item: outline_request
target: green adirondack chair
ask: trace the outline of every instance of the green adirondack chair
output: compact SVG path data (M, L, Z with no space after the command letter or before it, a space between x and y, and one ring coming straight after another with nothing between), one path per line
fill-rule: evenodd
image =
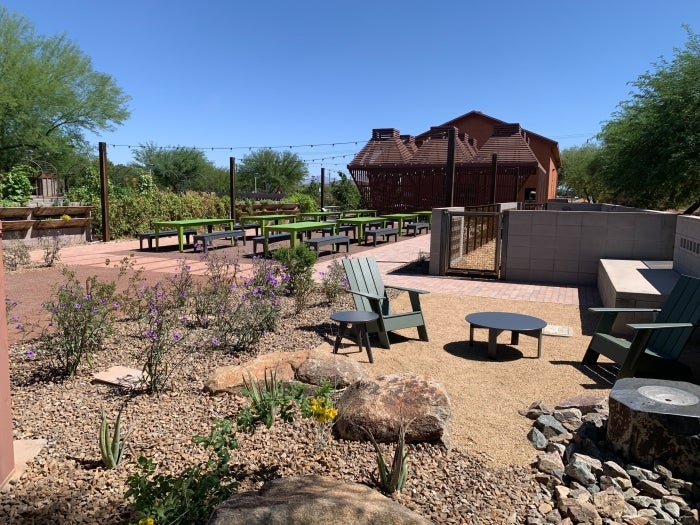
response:
M368 333L377 333L382 347L389 349L390 345L388 332L404 328L417 327L420 340L428 341L428 336L419 296L427 291L403 287L384 285L381 276L375 257L365 258L344 258L343 263L349 286L349 292L353 294L356 310L361 311L376 312L379 316L377 321L367 325ZM390 303L386 293L386 289L393 289L408 292L412 310L408 312L396 313L391 310Z
M682 351L700 321L700 278L681 276L661 309L627 308L593 308L589 310L603 314L582 361L586 365L595 364L600 354L604 355L621 366L616 378L633 377L649 377L686 380L692 379L692 375L688 369L677 362ZM621 312L658 312L654 323L628 324L635 332L631 341L611 335L612 328L616 315Z

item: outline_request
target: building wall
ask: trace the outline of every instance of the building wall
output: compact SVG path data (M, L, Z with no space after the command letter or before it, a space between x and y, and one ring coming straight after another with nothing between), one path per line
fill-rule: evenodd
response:
M7 325L4 321L6 317L5 301L3 299L0 303L0 317L3 321L0 325L0 488L8 480L14 470L14 458L13 429L11 409L9 363ZM2 265L2 245L0 241L0 297L5 298L4 271ZM0 240L2 237L2 225L0 221Z
M673 260L676 222L676 215L641 211L550 211L506 211L504 215L503 260L503 277L510 281L516 281L584 285L596 285L599 259L636 259L662 261Z
M700 217L694 216L686 216L680 215L677 219L677 225L675 238L674 257L674 270L681 274L696 276L700 276Z

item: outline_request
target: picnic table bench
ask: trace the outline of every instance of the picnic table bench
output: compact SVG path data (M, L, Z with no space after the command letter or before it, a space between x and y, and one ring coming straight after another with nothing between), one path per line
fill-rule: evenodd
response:
M143 251L143 241L146 240L148 241L148 249L151 250L152 248L152 243L155 236L155 231L149 231L147 232L141 232L137 233L140 245L139 250ZM160 230L158 234L159 237L166 237L177 236L178 234L177 230ZM192 244L190 239L191 235L195 235L197 233L196 229L185 229L184 232L186 239L187 244Z
M394 240L397 241L398 233L398 228L388 227L386 228L380 228L365 230L365 244L368 244L370 235L373 239L373 245L376 246L377 240L377 235L382 235L384 240L385 241L389 240L390 236L394 235Z
M329 236L324 236L308 239L307 238L304 242L311 247L318 253L322 245L330 244L335 247L335 251L338 251L340 249L336 245L344 244L346 247L346 251L350 252L349 251L349 247L350 239L347 235L333 235Z
M355 234L355 226L351 224L340 225L336 226L336 230L339 232L345 233L349 232L353 232L353 237ZM333 227L328 227L321 230L323 237L328 233L333 234Z
M267 242L274 242L292 239L290 233L274 233L267 235ZM266 240L266 236L262 235L253 237L253 253L257 255L257 248L260 243L264 246Z
M214 239L232 239L234 246L237 245L238 239L242 239L245 246L246 242L246 235L244 230L238 229L232 230L222 230L196 234L194 237L195 245L195 250L196 252L197 242L201 240L203 251L207 252L209 246Z
M409 223L404 224L406 231L407 236L411 230L414 236L418 234L423 230L427 232L430 228L429 223L425 222L415 222Z

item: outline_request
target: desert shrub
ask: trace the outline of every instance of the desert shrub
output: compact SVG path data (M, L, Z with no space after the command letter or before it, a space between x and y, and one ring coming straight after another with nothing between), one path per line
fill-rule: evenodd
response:
M318 200L312 196L306 193L299 192L295 192L287 196L281 200L281 202L290 203L298 203L300 207L300 212L312 212L318 210Z
M31 261L29 250L27 246L20 241L9 241L3 248L3 265L6 270L14 271L20 268L25 267L30 265Z
M49 314L49 326L41 328L38 347L39 351L46 354L53 359L59 370L72 377L83 362L90 364L92 355L101 348L105 339L113 332L114 312L118 305L115 296L116 283L100 281L96 276L89 277L84 285L79 281L72 270L64 267L63 274L66 281L57 288L52 299L44 303L43 307Z
M302 244L293 248L280 248L274 251L274 256L275 260L282 264L285 268L289 275L289 279L287 283L287 290L293 296L297 313L303 310L307 304L309 298L316 287L313 278L313 268L317 258L317 254L306 245Z

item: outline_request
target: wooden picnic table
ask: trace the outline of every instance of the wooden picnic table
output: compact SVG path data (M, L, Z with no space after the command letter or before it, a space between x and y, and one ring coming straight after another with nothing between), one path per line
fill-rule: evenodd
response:
M268 245L267 240L269 232L283 232L290 233L290 244L291 248L295 248L297 244L297 237L299 233L305 233L309 234L314 231L320 231L324 228L333 228L333 234L337 233L337 223L333 222L319 221L300 221L300 222L281 224L275 224L267 225L264 234L265 237L264 250L266 254L268 250Z
M159 249L159 232L161 229L170 228L177 230L179 251L184 252L184 243L183 241L185 228L195 228L198 226L206 226L210 233L214 225L223 224L228 224L232 231L234 228L234 220L230 218L225 218L211 219L204 218L202 219L188 219L180 220L158 221L153 222L155 238L155 250Z
M381 217L369 216L363 216L361 217L344 217L338 220L338 223L345 224L350 224L355 226L357 231L355 237L360 242L359 240L364 238L364 231L365 225L377 222L381 222L383 226L386 224L386 220Z

